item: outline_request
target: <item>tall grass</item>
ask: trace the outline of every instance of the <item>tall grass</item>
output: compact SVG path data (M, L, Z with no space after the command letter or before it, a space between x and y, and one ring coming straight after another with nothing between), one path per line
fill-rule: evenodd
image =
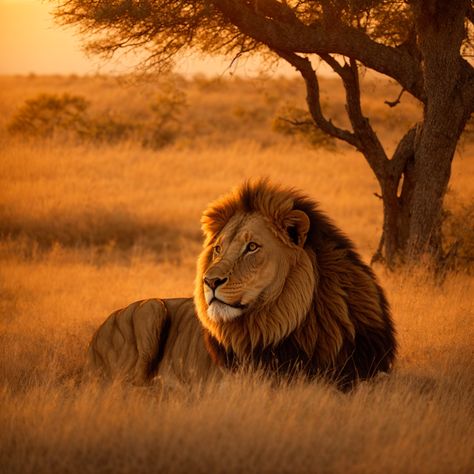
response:
M99 385L82 380L85 349L94 328L110 310L130 300L156 294L190 294L193 274L191 258L179 268L171 264L155 264L150 256L142 255L129 262L112 261L98 266L76 251L56 250L23 264L15 256L5 259L1 274L6 301L2 307L0 417L0 458L5 472L379 472L470 472L473 466L474 408L472 298L473 282L462 275L454 276L440 288L427 281L424 275L381 276L393 306L401 348L394 374L363 385L347 396L321 383L276 387L257 377L242 376L225 380L222 385L178 389L166 394L157 389Z
M197 387L176 386L168 390L103 384L88 378L84 370L86 347L95 328L112 310L141 298L191 296L195 263L200 246L199 215L208 202L248 177L261 176L306 190L352 239L367 261L376 248L381 226L381 202L372 194L379 190L362 157L345 148L314 151L300 143L270 145L251 137L236 137L228 144L204 138L195 148L180 144L155 152L133 141L99 147L56 140L25 143L20 139L1 138L0 154L0 467L6 473L256 472L381 473L471 473L474 469L474 300L474 279L467 273L450 273L442 284L435 284L422 268L392 274L376 267L393 309L401 349L393 373L361 385L351 394L342 394L322 382L278 386L255 373L227 377L222 384ZM469 143L461 155L456 157L448 200L453 204L470 203L474 197L472 147ZM224 93L237 103L236 90L246 97L247 82L230 89L228 84L197 79L192 87L213 91L215 100ZM35 78L47 89L69 84L65 78ZM99 90L95 79L71 79L79 89ZM99 97L113 101L113 92ZM12 96L27 93L12 88Z

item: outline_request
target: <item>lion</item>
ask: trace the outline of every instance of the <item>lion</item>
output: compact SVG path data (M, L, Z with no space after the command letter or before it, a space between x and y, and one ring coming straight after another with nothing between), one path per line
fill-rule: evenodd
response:
M208 380L237 369L260 369L267 373L290 378L298 374L308 379L319 377L335 383L341 389L353 387L356 383L391 369L396 353L396 338L388 302L371 268L362 262L352 243L319 208L317 203L297 190L272 184L267 180L248 182L208 206L201 219L205 239L203 249L198 259L194 298L152 299L136 302L111 314L93 336L89 352L93 367L109 378L119 377L137 384L177 377L181 381Z

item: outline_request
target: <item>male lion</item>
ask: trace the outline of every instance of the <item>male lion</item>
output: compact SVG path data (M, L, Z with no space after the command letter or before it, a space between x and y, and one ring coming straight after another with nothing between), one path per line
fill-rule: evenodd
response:
M336 382L340 388L349 388L358 380L363 380L390 369L396 352L395 335L387 301L371 269L361 261L352 244L318 208L313 201L296 191L260 181L245 184L235 191L210 205L202 217L202 227L205 234L204 248L198 260L194 298L144 300L114 312L96 332L90 346L91 363L107 376L124 378L136 383L144 383L156 377L205 380L227 369L258 367L269 373L288 375L301 374L309 378L321 376Z

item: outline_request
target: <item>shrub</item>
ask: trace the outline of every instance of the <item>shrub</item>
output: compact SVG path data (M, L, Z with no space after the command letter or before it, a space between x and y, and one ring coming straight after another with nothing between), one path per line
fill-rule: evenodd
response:
M82 135L87 133L88 124L87 111L89 104L87 100L80 96L65 94L61 95L51 94L41 94L35 98L27 100L10 122L8 126L8 131L13 134L19 134L28 136L45 138L50 137L60 132L64 132Z
M183 113L186 106L186 97L184 92L171 84L165 84L162 91L156 96L155 100L151 105L152 119L149 127L149 132L143 141L143 145L158 149L173 143L182 131Z
M133 134L138 128L138 126L119 118L117 118L110 114L107 114L90 120L88 124L86 138L94 142L109 143L114 143L131 138Z
M114 143L131 137L138 127L131 123L107 113L97 117L92 117L88 114L89 102L81 96L65 94L61 95L49 94L41 94L35 98L27 100L8 125L8 131L13 134L19 134L36 138L47 138L61 134L66 134L80 140L86 141Z

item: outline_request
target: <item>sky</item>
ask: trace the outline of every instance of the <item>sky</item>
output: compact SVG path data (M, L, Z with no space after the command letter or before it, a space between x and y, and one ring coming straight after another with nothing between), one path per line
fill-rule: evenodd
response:
M51 15L53 3L43 0L0 0L0 74L64 74L127 73L133 72L134 61L125 59L106 61L96 56L87 56L82 49L82 39L73 29L59 26ZM257 60L241 62L229 69L230 59L205 59L193 57L179 58L177 71L190 76L198 73L208 75L224 75L234 73L244 76L258 75L259 67ZM294 74L290 67L283 65L273 72L289 75Z

